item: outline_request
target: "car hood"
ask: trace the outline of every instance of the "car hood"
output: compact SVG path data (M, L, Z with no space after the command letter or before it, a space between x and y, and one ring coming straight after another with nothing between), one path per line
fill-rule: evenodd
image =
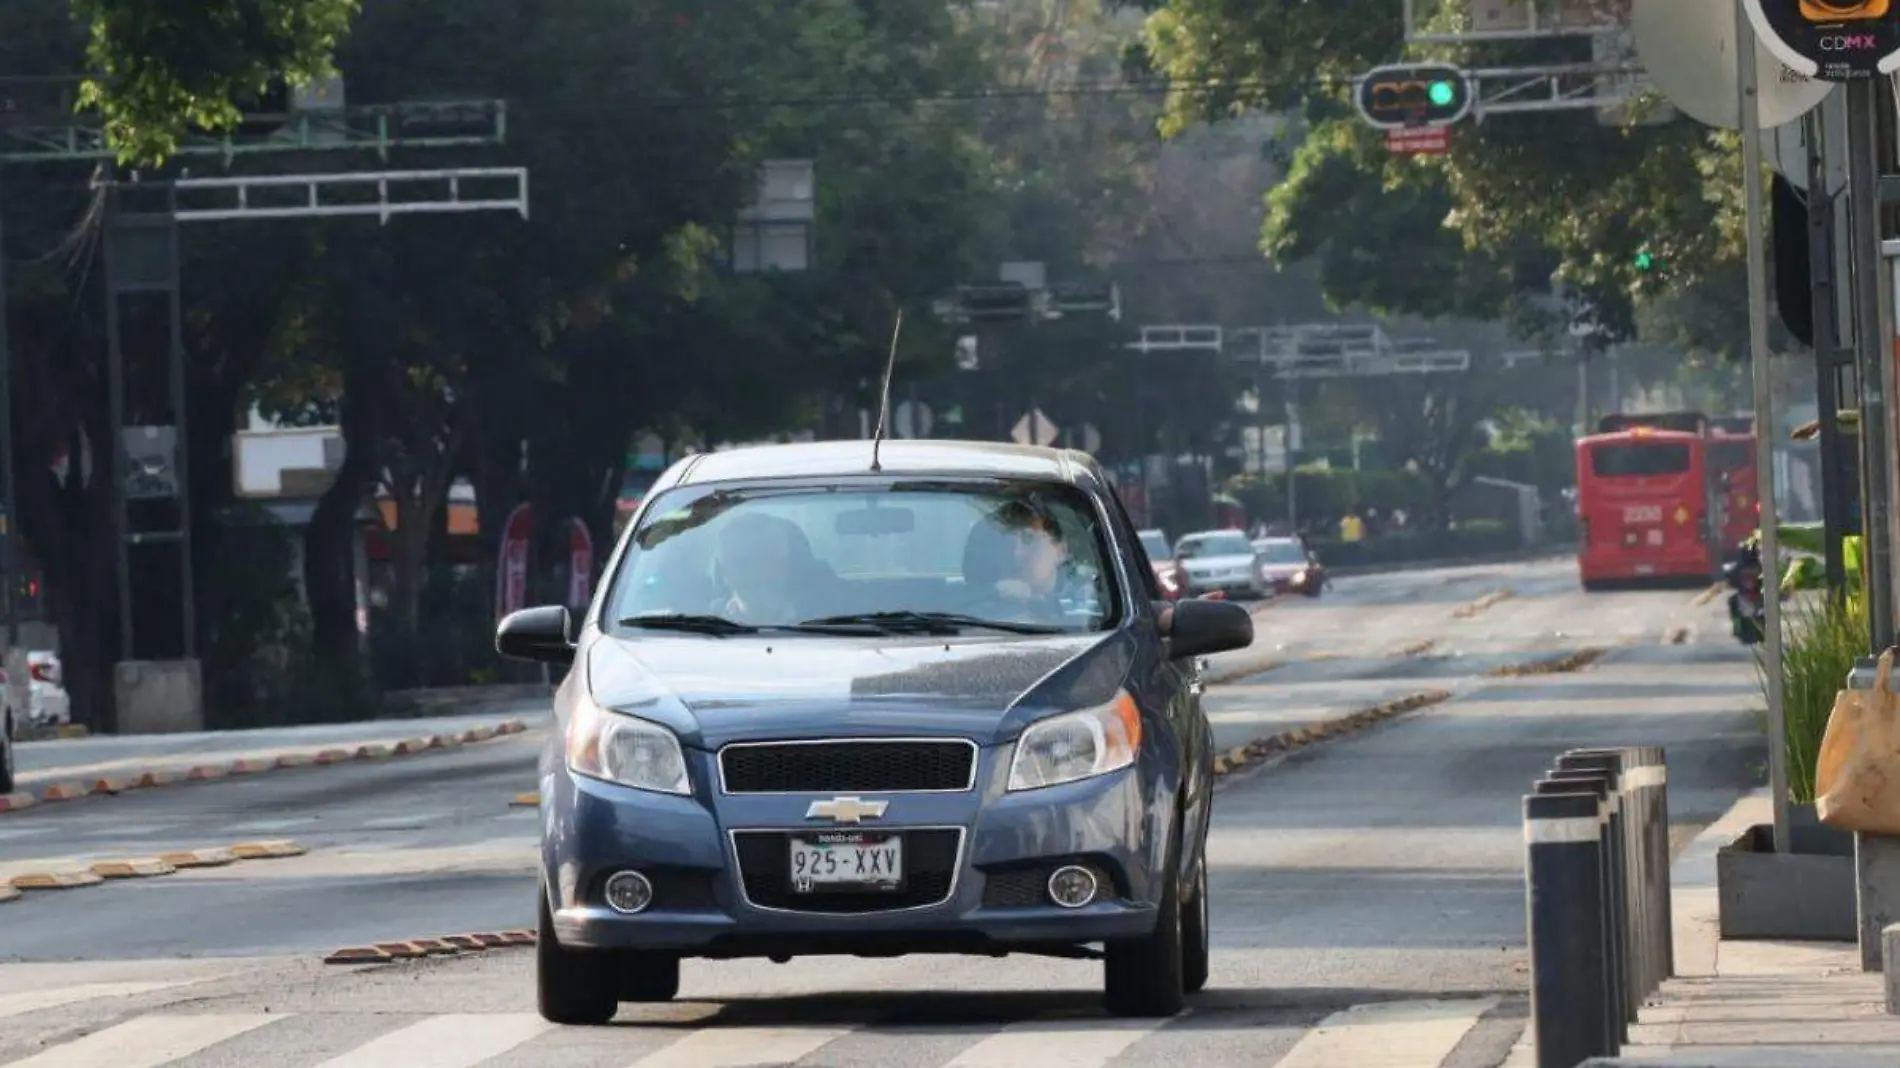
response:
M1190 572L1197 572L1213 570L1227 570L1251 567L1254 558L1250 555L1230 555L1195 557L1182 562Z
M1103 703L1123 684L1134 655L1134 638L1122 631L1086 635L839 638L789 635L724 637L648 634L633 639L601 634L585 648L584 677L591 696L600 705L663 722L689 746L712 749L733 741L845 734L855 736L958 736L988 745L1012 739L1026 723L1051 711Z

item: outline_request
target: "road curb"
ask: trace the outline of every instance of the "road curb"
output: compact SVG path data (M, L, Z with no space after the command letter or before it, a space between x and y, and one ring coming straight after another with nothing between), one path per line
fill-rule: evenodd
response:
M85 780L64 781L0 796L0 814L26 810L42 804L70 801L92 796L109 796L183 783L213 782L236 776L252 776L278 770L339 765L456 750L463 746L526 733L529 725L519 718L458 731L416 736L393 743L366 743L315 747L283 753L273 757L237 756L180 769L157 769Z
M338 948L324 956L323 963L348 965L383 964L428 957L470 955L501 949L534 946L538 939L534 930L512 930L500 932L484 932L376 943L369 945Z
M75 862L73 866L24 873L0 880L0 903L17 900L27 892L77 889L130 879L164 877L191 868L222 867L241 862L300 856L308 853L308 848L289 839L241 843L228 847L166 852L149 857L82 862Z
M1231 749L1215 758L1214 769L1217 778L1227 776L1314 743L1355 733L1398 716L1450 700L1453 695L1448 689L1416 692L1398 699L1360 709L1342 716L1319 721L1264 737Z
M1486 673L1486 677L1498 678L1505 677L1522 677L1577 672L1597 662L1610 650L1593 646L1562 656L1524 663L1499 667Z

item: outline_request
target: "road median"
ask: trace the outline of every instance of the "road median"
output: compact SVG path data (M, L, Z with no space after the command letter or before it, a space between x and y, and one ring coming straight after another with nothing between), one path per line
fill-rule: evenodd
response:
M1216 756L1214 766L1216 777L1220 778L1260 765L1294 751L1327 740L1353 734L1405 714L1445 702L1454 695L1448 690L1429 690L1409 694L1400 698L1321 719L1284 731L1261 737Z
M529 729L525 720L516 718L462 730L383 741L273 749L261 752L220 755L215 759L198 761L188 757L165 766L142 769L111 766L107 774L95 774L86 769L53 769L43 774L49 781L0 796L0 815L95 796L108 796L186 783L210 782L283 770L334 766L411 757L459 749L465 746L522 734Z
M535 946L538 936L534 930L512 930L497 932L481 932L384 942L335 949L323 957L323 963L337 965L375 965L440 956L476 955L503 949Z

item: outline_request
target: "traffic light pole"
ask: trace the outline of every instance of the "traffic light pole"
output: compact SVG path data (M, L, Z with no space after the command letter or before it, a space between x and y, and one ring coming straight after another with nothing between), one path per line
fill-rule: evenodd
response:
M1812 304L1812 348L1816 356L1820 472L1823 525L1824 580L1830 596L1839 597L1847 587L1842 540L1847 528L1847 491L1838 414L1841 394L1841 349L1838 326L1838 285L1834 268L1835 192L1827 164L1826 126L1819 108L1802 119L1807 128L1807 219L1809 227L1809 264Z
M1848 118L1848 195L1851 226L1851 256L1859 405L1859 434L1861 449L1863 556L1866 563L1870 649L1876 655L1894 644L1894 624L1890 481L1893 469L1886 388L1891 376L1882 372L1894 347L1890 328L1882 328L1891 315L1884 311L1884 262L1882 257L1878 155L1881 134L1878 84L1874 78L1862 78L1844 85Z

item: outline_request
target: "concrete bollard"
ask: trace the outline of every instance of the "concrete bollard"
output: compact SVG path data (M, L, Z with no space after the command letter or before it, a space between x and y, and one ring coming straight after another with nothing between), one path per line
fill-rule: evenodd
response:
M1525 834L1528 941L1532 958L1531 1023L1534 1030L1537 1068L1571 1068L1592 1057L1615 1055L1619 1050L1604 1022L1616 1015L1611 995L1603 881L1605 806L1599 791L1579 789L1575 791L1538 793L1522 798Z
M1900 974L1894 965L1900 964L1900 924L1892 924L1882 930L1883 983L1886 1014L1900 1016Z
M1627 923L1620 890L1623 882L1613 782L1599 770L1575 771L1555 770L1533 787L1538 793L1557 794L1588 790L1598 797L1600 829L1599 897L1602 904L1606 986L1605 1003L1608 1007L1602 1022L1609 1050L1616 1051L1627 1038L1630 963L1626 933Z
M1640 838L1642 819L1639 800L1627 781L1637 759L1630 750L1574 750L1558 758L1558 769L1585 770L1604 775L1609 785L1611 817L1610 840L1615 861L1612 916L1621 937L1623 968L1621 972L1623 1004L1626 1024L1635 1022L1643 1000L1654 986L1648 985L1654 970L1649 942L1652 935L1647 914L1647 897L1638 888L1647 865Z

